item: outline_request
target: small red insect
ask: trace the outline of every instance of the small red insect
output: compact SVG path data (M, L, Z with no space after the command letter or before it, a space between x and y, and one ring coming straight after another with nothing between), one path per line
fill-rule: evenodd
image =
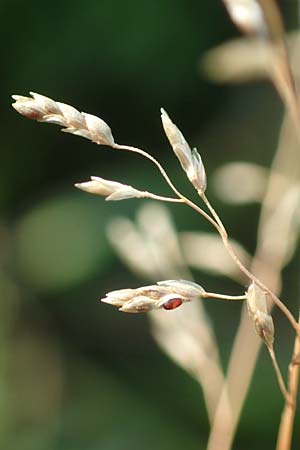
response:
M182 301L180 298L173 298L168 300L162 305L165 310L170 310L175 309L182 305L183 302Z

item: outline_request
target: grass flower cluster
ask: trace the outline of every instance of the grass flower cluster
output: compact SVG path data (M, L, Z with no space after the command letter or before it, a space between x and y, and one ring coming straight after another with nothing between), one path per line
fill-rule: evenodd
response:
M177 279L166 279L144 287L119 289L108 293L101 301L118 308L124 313L148 313L153 320L157 340L167 353L198 380L202 387L211 424L211 432L208 443L208 450L229 450L232 445L240 413L250 381L259 346L255 340L249 366L241 375L241 390L233 385L235 369L238 363L238 353L246 338L245 323L252 322L254 330L268 350L285 403L278 435L277 450L289 450L291 446L293 426L297 403L300 356L300 322L280 299L278 278L285 263L278 258L275 264L271 264L273 272L266 276L269 255L264 254L264 239L250 265L245 264L239 255L219 215L206 195L208 181L203 161L197 149L191 147L181 131L165 111L161 109L162 126L171 147L188 179L198 194L199 202L195 203L178 190L161 164L152 155L137 147L116 143L109 125L101 118L79 111L71 106L32 92L30 97L15 95L13 107L25 117L41 122L57 124L66 132L83 137L97 144L110 147L114 150L134 152L146 158L156 166L172 191L172 197L166 197L115 181L92 176L90 181L76 183L76 187L88 193L103 196L107 201L134 198L147 198L162 202L181 203L191 208L207 220L217 233L227 255L248 284L247 290L235 296L218 293L208 293L202 286L181 276ZM296 84L285 39L283 23L276 3L269 0L223 0L232 20L246 36L245 42L255 46L268 56L268 67L263 72L271 81L282 99L287 111L285 119L300 149L300 110ZM186 303L197 304L207 298L244 302L247 316L242 320L236 339L227 375L223 375L216 351L212 359L202 351L201 362L197 366L197 349L190 353L196 339L192 324L194 319L189 319L180 331L176 322L172 324L162 310L175 317L180 306L180 317L189 316L185 311ZM286 382L277 361L274 348L276 336L272 313L273 304L277 306L285 316L295 332L295 342ZM275 169L271 167L265 198L262 202L262 230L267 212L278 205L273 198ZM172 344L175 340L175 334L177 339L189 340L190 344L184 356ZM218 65L226 57L227 47L207 60L212 71L211 63ZM213 338L207 323L199 319L198 325L213 343ZM203 378L204 370L210 373L215 382L213 395L211 385ZM247 60L247 68L253 77L256 69ZM239 51L238 47L231 47L229 52ZM290 212L285 215L283 220L288 220ZM118 249L126 254L126 247ZM190 274L186 272L186 278L190 278Z

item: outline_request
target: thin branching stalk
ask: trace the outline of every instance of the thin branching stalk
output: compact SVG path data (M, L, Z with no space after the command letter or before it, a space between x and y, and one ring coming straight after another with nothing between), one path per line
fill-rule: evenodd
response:
M299 130L300 118L298 101L293 78L292 77L285 47L283 39L277 54L278 58L273 75L273 81L275 86L283 100L291 116L298 138L300 135ZM299 325L294 318L286 306L279 300L277 296L249 271L244 265L240 263L228 241L228 236L222 222L213 208L205 196L202 196L205 203L208 207L217 225L215 227L219 233L228 252L239 267L251 280L255 282L270 295L273 300L281 309L290 321L297 332L295 344L296 349L299 342ZM277 363L273 349L269 347L270 353L282 392L286 398L286 408L291 416L292 404L286 390L282 376ZM295 360L290 367L289 389L289 393L295 389L295 383L297 391L297 384L295 381L297 372ZM284 431L280 434L284 436L284 442L288 444L282 446L280 438L278 450L286 449L290 449L290 443L286 437L290 434ZM271 2L261 1L261 5L267 12L272 10ZM287 425L280 427L284 429L288 428L293 421L289 419ZM288 413L283 414L282 424L287 423L284 418L288 416ZM188 201L189 206L196 210L195 205L193 205ZM278 12L275 5L275 17ZM299 348L295 354L299 355ZM280 15L274 18L280 19ZM228 421L231 421L228 416ZM296 361L298 365L299 361Z
M299 332L299 324L295 319L293 315L283 302L279 299L273 291L268 287L258 278L248 270L238 258L227 237L221 236L225 246L232 258L236 263L244 274L269 294L274 302L277 306L283 313L290 322L293 327L298 334Z
M299 325L292 314L282 301L278 297L259 279L247 269L237 256L233 248L230 243L228 238L228 234L220 218L215 210L210 203L207 197L203 193L202 197L205 203L209 209L212 213L215 220L219 224L218 231L227 250L230 255L240 269L247 277L258 285L270 295L273 300L276 304L281 310L290 322L298 334L299 332Z
M147 193L146 199L147 198L159 201L175 203L184 203L183 199L177 198L172 198L158 195L148 192Z
M237 256L228 239L228 233L225 228L225 227L220 218L204 193L201 196L213 215L214 219L213 219L201 208L178 191L171 181L166 172L158 161L148 153L141 149L135 147L124 145L114 144L114 148L126 150L140 154L154 163L160 171L162 175L176 195L181 198L184 203L202 215L207 220L211 223L221 236L223 243L229 254L240 269L249 279L257 284L269 294L275 303L285 315L290 322L298 334L299 330L299 325L289 310L281 300L259 279L247 269Z
M281 243L277 240L272 244L276 251L271 253L265 244L269 233L267 225L278 203L278 197L290 188L290 183L298 179L299 164L295 164L295 159L298 160L298 143L294 133L294 129L291 125L290 118L286 115L282 128L277 151L274 157L266 190L262 205L258 230L258 245L251 266L251 273L259 273L261 277L267 281L273 292L280 296L281 284L281 272L285 264L286 253L288 248L288 240L284 238ZM262 341L258 340L253 333L249 320L247 308L244 307L231 354L226 378L209 438L208 450L227 450L231 448L239 418L253 374L258 354ZM278 220L288 231L293 221L293 214L280 214ZM291 412L290 405L285 406L289 412L289 426L292 430L294 416ZM232 406L232 413L229 420L225 420L228 400ZM289 389L291 399L295 399L295 394L291 394L291 390ZM246 347L248 352L243 352ZM285 181L289 180L288 186ZM280 179L278 173L282 174Z
M284 51L283 57L278 60L277 64L274 64L274 69L272 78L274 86L278 93L282 101L290 115L292 121L294 125L295 131L299 141L300 139L300 113L297 94L295 88L290 70L288 70L288 60Z
M201 208L196 205L182 194L174 185L170 179L166 172L160 163L151 155L145 151L139 148L131 146L126 145L114 144L113 148L121 150L127 150L141 155L149 160L155 164L170 187L177 196L187 205L193 208L215 227L219 233L219 225Z
M266 285L247 269L239 259L229 241L227 232L223 223L204 193L201 196L211 212L213 214L214 220L201 208L179 192L175 186L174 186L166 172L158 161L153 156L141 149L135 147L124 145L114 144L114 148L126 150L140 154L154 163L160 171L162 175L176 195L181 198L184 203L192 208L202 215L207 220L211 223L221 236L223 243L229 254L240 269L249 279L257 284L269 294L273 300L290 322L298 334L299 331L299 325L289 310L285 305Z
M298 386L299 382L300 368L300 336L296 334L293 353L291 361L289 365L288 372L288 392L291 402L286 402L282 415L280 424L279 429L276 450L289 450L291 447L292 438L294 421L296 411L297 403ZM300 323L300 313L299 315L299 325Z
M246 299L246 295L237 296L227 295L217 293L205 292L205 294L203 294L202 298L213 298L222 300L237 301L245 300Z
M211 204L203 191L199 191L199 189L197 192L204 202L209 210L211 212L212 216L218 224L220 228L221 230L222 228L223 234L224 236L228 237L227 232L219 216Z
M300 333L297 333L295 337L294 347L291 361L288 370L288 391L291 399L291 403L287 402L286 403L282 414L278 433L276 450L290 450L292 441L294 422L297 405L297 398L300 374ZM300 0L298 0L298 23L300 23ZM297 96L296 102L299 110L299 101ZM300 327L300 308L298 322ZM300 121L298 121L298 125L300 128Z
M82 113L70 106L53 100L35 93L31 93L33 98L24 97L17 95L12 96L16 101L13 105L16 110L27 117L43 122L55 123L65 127L63 131L82 136L100 145L108 145L113 149L130 151L139 154L154 163L169 186L181 201L195 210L213 225L221 237L225 247L229 254L240 269L249 279L265 290L290 321L295 330L299 333L299 327L297 322L288 309L272 291L267 287L244 266L237 256L228 239L228 234L220 218L208 200L204 193L206 186L206 177L204 167L200 156L194 148L193 154L180 131L170 119L164 110L162 110L162 119L165 131L172 146L189 178L209 209L213 217L208 214L201 208L186 197L174 186L168 175L160 163L150 154L139 148L131 146L117 144L114 140L110 127L101 119L86 113ZM201 176L198 178L194 171L195 167ZM108 185L113 185L110 181Z
M294 329L299 333L299 325L289 310L281 300L263 283L244 266L236 255L230 243L229 244L228 234L219 216L213 207L204 193L200 193L200 195L206 205L212 214L215 220L218 224L221 231L220 235L227 250L240 269L246 276L257 284L268 293L276 304L282 311L286 316L291 323Z
M278 382L279 385L286 402L286 404L292 405L292 401L289 394L282 376L282 374L277 361L274 350L273 346L268 346L268 350L275 370Z

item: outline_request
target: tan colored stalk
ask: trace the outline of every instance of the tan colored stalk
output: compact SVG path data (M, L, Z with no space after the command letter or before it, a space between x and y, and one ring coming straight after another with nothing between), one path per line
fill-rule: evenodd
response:
M251 271L259 274L276 294L280 294L281 286L281 271L286 263L289 243L290 228L293 222L293 212L296 206L296 202L289 214L278 214L278 225L285 229L285 234L280 240L271 238L268 224L278 203L278 198L289 189L292 184L297 182L299 171L299 165L294 163L298 156L298 143L294 136L289 118L287 116L282 127L280 140L277 151L272 164L269 180L262 206L258 231L258 239L257 248L251 266ZM227 450L231 448L242 407L252 378L261 342L253 333L251 325L249 321L247 309L244 307L230 358L227 375L209 439L208 450ZM286 403L289 413L284 416L289 419L289 426L291 430L293 417L292 412L293 408L290 403ZM228 396L232 407L232 414L229 420L223 420L227 410ZM290 382L288 388L291 400L295 398L295 394L290 390ZM246 347L247 352L243 351Z
M292 400L292 404L286 403L282 415L278 433L276 450L290 450L292 441L293 429L295 416L297 405L297 398L299 381L300 371L300 332L295 338L293 355L288 369L288 388L289 394ZM300 324L300 310L298 323ZM298 2L299 6L300 8L300 2ZM297 102L298 106L299 108L299 102ZM299 431L300 433L300 426Z
M295 330L299 333L299 325L289 310L281 300L263 283L244 266L236 255L236 254L228 239L228 234L221 220L215 210L212 206L207 198L203 192L200 195L212 214L215 220L218 224L220 229L219 233L228 252L232 258L236 263L240 269L249 279L253 281L269 294L278 307L280 308L292 325Z
M159 170L161 174L174 193L182 200L182 202L196 210L200 214L216 228L218 232L220 232L220 228L218 224L201 208L196 205L188 199L180 192L177 189L171 181L169 177L166 172L162 166L153 156L141 149L136 147L126 145L114 144L113 148L121 150L127 150L139 154L154 163Z
M227 295L216 293L205 292L202 296L202 298L213 298L223 300L227 300L232 301L230 300L237 301L244 300L246 299L246 295L237 296Z
M293 427L294 421L297 405L297 399L298 389L300 370L300 337L298 334L295 339L294 349L292 359L289 365L288 374L288 391L290 396L293 401L294 402L290 403L286 402L282 415L279 429L276 450L290 450L291 446L293 431ZM299 324L300 322L300 314L299 316Z
M286 404L293 406L293 403L289 394L288 390L285 385L277 360L275 354L273 346L268 346L268 350L270 355L273 366L276 373L277 378L280 388L285 399Z
M238 420L250 382L261 343L249 334L249 325L246 318L248 312L244 310L230 360L227 378L220 401L210 436L208 450L226 450L231 448ZM285 151L289 147L286 142L281 142L274 160L269 183L262 209L259 229L261 237L252 265L252 271L260 274L261 278L266 279L273 291L280 292L280 273L285 263L284 259L286 248L281 249L281 255L275 259L268 261L269 257L264 251L264 227L268 220L270 212L278 200L278 195L282 194L281 186L276 179L276 169L282 173L282 167L289 165L291 170L283 171L288 180L298 164L294 164L295 155L291 160ZM272 36L277 42L277 50L274 54L274 62L271 78L289 113L299 142L300 133L299 106L297 92L291 71L283 35L282 21L276 3L270 0L258 0L264 11L268 27L272 32ZM289 450L290 448L296 404L297 391L299 379L299 352L299 330L296 334L293 357L289 369L288 391L291 402L287 401L283 413L279 431L277 450ZM225 424L222 417L226 410L228 399L228 392L233 414ZM285 123L281 136L281 140L290 142L290 135L294 135L291 129L288 136L285 129L290 128ZM281 217L281 220L290 224L292 219L290 215ZM243 358L243 348L247 348L247 358ZM235 376L239 369L239 378ZM221 436L225 437L221 445ZM288 163L292 160L292 165ZM287 243L283 241L283 246Z
M288 370L288 388L289 394L293 402L290 404L286 402L282 415L278 433L276 450L290 450L292 441L293 429L295 416L297 405L297 398L299 381L300 371L300 333L295 336L294 348L292 358ZM299 109L299 102L297 98L297 105ZM298 323L300 324L300 310ZM298 125L300 122L298 120ZM300 1L299 6L300 8ZM300 433L300 427L299 430Z
M300 138L300 113L297 90L293 77L286 44L285 39L285 31L281 15L275 0L258 0L264 12L265 19L270 33L271 42L274 49L274 58L271 77L274 85L286 108L290 115L292 121L294 125L297 136Z

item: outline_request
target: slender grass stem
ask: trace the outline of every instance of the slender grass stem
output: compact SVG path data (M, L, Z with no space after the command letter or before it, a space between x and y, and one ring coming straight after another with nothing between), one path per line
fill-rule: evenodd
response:
M280 388L285 399L286 403L291 404L291 401L289 393L287 389L280 369L277 360L274 350L273 346L268 346L268 350L274 367L278 382Z
M246 299L246 295L235 296L222 294L216 293L204 292L206 293L202 295L202 298L213 298L222 300L237 301L242 301Z
M294 422L297 404L297 398L299 381L300 373L300 336L298 333L295 338L294 348L292 358L288 370L288 389L289 397L291 400L289 403L287 400L284 409L282 413L278 434L276 450L290 450L291 446ZM300 323L300 313L299 315L299 325Z
M149 192L145 192L145 198L151 198L151 199L165 202L182 203L184 203L184 200L179 198L173 198L157 195Z
M208 200L204 192L198 190L197 192L204 202L221 229L223 230L223 234L227 236L228 235L224 225L220 218L211 204Z
M195 205L188 199L176 188L172 182L164 169L160 163L151 155L145 151L136 147L125 145L115 144L113 146L114 149L121 150L125 150L133 152L141 155L149 160L156 165L160 172L163 177L172 190L182 201L184 203L192 207L195 206L198 213L200 214L214 226L218 231L219 227L218 224L201 208Z

